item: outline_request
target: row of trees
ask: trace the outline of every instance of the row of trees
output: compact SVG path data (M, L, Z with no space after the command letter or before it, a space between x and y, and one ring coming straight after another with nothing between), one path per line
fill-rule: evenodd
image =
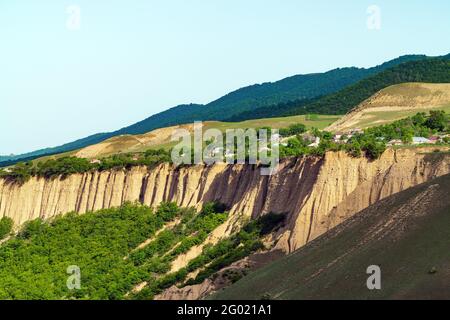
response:
M92 162L88 159L75 157L64 157L56 159L51 159L44 161L40 161L35 164L31 161L17 164L8 172L0 170L0 177L4 177L8 180L19 183L24 183L33 176L38 176L47 178L51 178L59 176L66 176L77 173L84 173L93 170L98 170L102 171L112 169L129 168L133 166L145 165L150 167L163 162L171 162L170 152L162 149L156 150L149 150L143 153L135 154L128 153L126 154L118 154L100 159L99 162Z

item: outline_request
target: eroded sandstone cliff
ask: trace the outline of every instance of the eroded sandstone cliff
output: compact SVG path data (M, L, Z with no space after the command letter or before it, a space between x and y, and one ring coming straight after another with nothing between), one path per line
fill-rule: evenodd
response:
M288 213L287 226L276 235L276 248L289 252L298 248L352 215L380 199L433 178L450 172L449 154L433 153L423 149L415 150L399 150L387 150L377 161L370 161L365 158L353 158L342 152L328 152L324 158L312 157L282 160L278 174L271 176L261 176L259 168L249 165L232 165L218 164L211 166L195 166L175 168L168 164L163 164L151 169L136 167L129 170L122 170L76 174L65 178L47 179L35 177L22 185L0 180L0 216L10 216L17 225L36 218L49 218L59 214L75 211L80 213L117 206L126 201L138 201L154 207L163 201L174 201L183 206L201 207L203 203L214 200L224 203L230 207L231 218L228 223L215 233L214 237L226 236L243 217L256 217L268 212ZM177 269L196 254L195 250L177 260Z

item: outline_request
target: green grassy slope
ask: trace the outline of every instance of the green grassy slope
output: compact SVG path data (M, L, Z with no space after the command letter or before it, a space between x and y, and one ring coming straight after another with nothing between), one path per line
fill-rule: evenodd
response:
M274 299L438 299L450 299L450 251L450 197L450 174L442 177L397 194L378 202L296 252L248 275L230 287L216 294L214 299L259 299L263 297ZM366 285L367 277L366 270L369 265L378 265L381 269L381 290L368 290ZM433 161L434 155L430 155L429 161Z

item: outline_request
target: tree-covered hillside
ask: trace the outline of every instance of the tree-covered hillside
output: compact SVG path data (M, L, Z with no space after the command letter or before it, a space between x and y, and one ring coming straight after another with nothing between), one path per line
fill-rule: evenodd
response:
M301 99L245 112L231 117L225 120L232 121L242 121L250 119L261 118L285 116L313 113L330 114L344 114L346 113L377 92L389 86L402 83L411 82L442 83L450 83L450 57L446 56L441 58L432 58L424 60L408 62L388 69L362 80L335 93L314 99Z
M184 268L170 273L172 262L195 246L203 243L210 233L227 220L228 214L219 203L206 203L200 213L192 208L180 208L174 203L161 203L156 210L140 204L126 203L120 207L81 214L71 213L57 217L50 221L44 221L39 219L27 222L16 235L0 246L0 299L150 299L165 288L184 281L199 282L205 277L263 247L261 237L270 232L281 222L284 216L269 214L258 220L250 221L238 232L214 245L205 246L204 250ZM132 294L134 287L144 282L148 285L138 294ZM197 276L187 275L194 270L199 272Z
M311 103L294 108L284 113L284 115L291 115L314 112L314 113L335 114L343 114L349 111L363 101L382 89L392 85L408 82L445 83L450 83L450 60L448 59L429 59L421 61L416 61L407 63L391 68L371 77L363 80L336 93L329 95Z
M364 78L405 62L421 60L427 57L423 55L406 55L387 62L381 65L370 68L339 68L323 73L292 76L276 82L250 86L235 91L205 106L209 116L213 119L223 120L231 115L237 114L249 110L254 110L262 107L275 105L301 99L310 99L335 92ZM226 109L229 114L223 114Z
M31 160L42 156L66 152L95 144L117 135L126 134L138 134L145 133L158 128L180 124L190 123L197 120L225 120L233 116L249 111L245 119L251 119L253 110L258 110L253 118L263 117L259 108L267 107L282 103L286 103L300 99L311 99L335 92L362 79L402 63L410 61L419 61L427 58L422 55L406 55L372 68L341 68L322 73L292 76L276 82L259 84L242 88L228 94L206 105L188 104L177 106L152 116L137 123L113 132L100 133L59 146L43 149L20 155L0 159L0 166L11 165L19 161ZM272 111L270 116L278 115L282 112ZM281 104L276 110L284 109Z

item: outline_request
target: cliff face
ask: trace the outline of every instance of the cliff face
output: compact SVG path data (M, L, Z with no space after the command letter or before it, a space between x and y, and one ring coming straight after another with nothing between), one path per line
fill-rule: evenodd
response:
M231 219L220 232L227 235L242 217L255 217L268 212L288 212L288 221L285 229L281 230L277 236L277 248L290 252L298 248L357 212L382 198L433 178L450 172L449 156L445 154L427 154L409 150L387 150L380 159L372 162L364 158L353 158L343 153L327 153L324 158L307 157L300 159L282 160L278 174L271 176L261 176L259 168L248 165L231 165L219 164L208 167L198 166L175 168L165 163L153 169L138 167L128 170L97 172L72 175L64 179L33 178L22 185L12 184L0 179L0 217L9 215L18 225L36 218L48 218L75 210L80 213L117 206L126 201L138 201L154 207L163 201L174 201L183 206L201 207L203 203L214 200L224 203L230 207Z

